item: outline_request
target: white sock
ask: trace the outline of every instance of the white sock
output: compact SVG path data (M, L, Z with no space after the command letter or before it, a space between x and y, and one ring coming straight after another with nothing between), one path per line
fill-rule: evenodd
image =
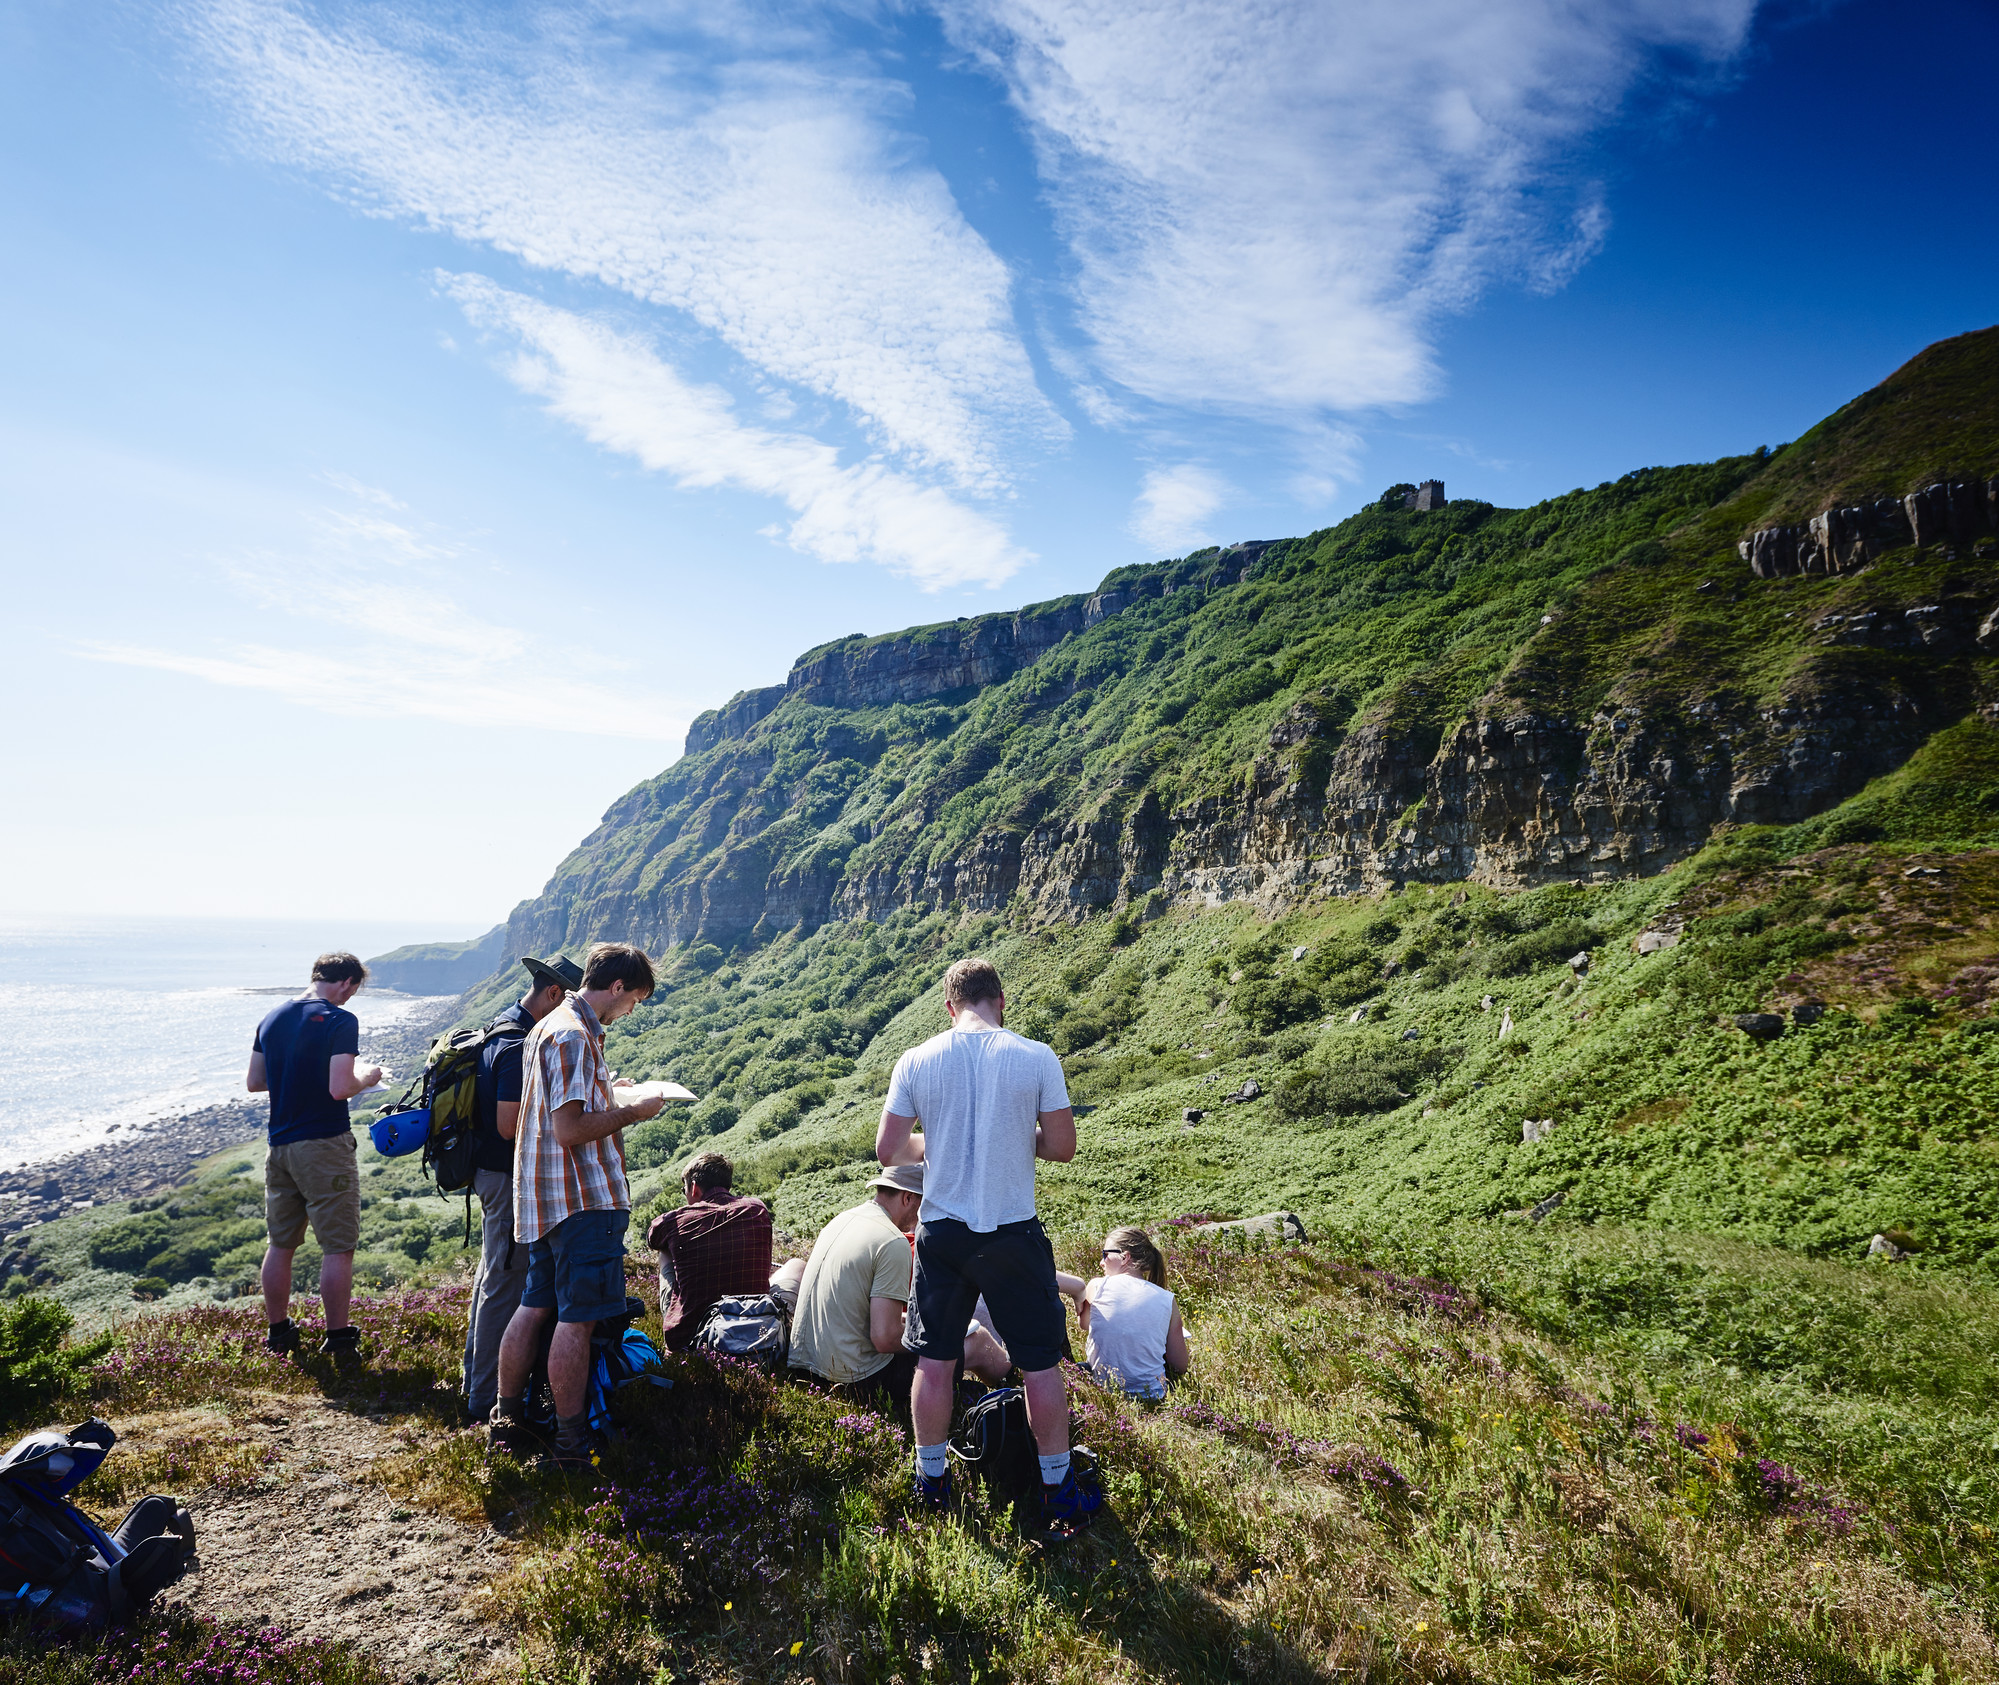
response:
M916 1461L919 1471L927 1478L937 1478L944 1475L948 1468L948 1442L932 1445L918 1445L915 1450Z
M1069 1450L1053 1455L1041 1455L1039 1459L1042 1480L1045 1485L1060 1485L1070 1472L1071 1456Z

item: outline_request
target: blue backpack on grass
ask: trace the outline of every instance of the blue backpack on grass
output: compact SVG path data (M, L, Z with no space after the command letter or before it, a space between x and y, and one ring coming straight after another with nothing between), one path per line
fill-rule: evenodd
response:
M614 1393L639 1381L670 1389L674 1382L661 1372L663 1361L657 1346L634 1323L645 1312L642 1300L627 1296L623 1316L598 1321L592 1331L592 1358L585 1400L585 1418L592 1432L606 1434L612 1427L610 1400ZM546 1326L523 1402L528 1419L552 1440L556 1426L556 1415L547 1376L548 1355L556 1324L551 1319Z
M102 1463L117 1439L109 1425L94 1418L68 1431L48 1430L21 1439L0 1460L0 1620L28 1620L35 1629L56 1637L84 1633L117 1623L177 1576L193 1557L196 1537L188 1511L172 1498L154 1495L142 1499L108 1535L65 1498Z

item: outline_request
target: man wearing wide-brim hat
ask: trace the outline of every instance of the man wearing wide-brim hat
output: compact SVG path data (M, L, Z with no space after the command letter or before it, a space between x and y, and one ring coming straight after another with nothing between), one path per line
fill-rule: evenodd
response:
M474 1189L482 1208L482 1252L471 1295L463 1370L463 1387L469 1419L482 1422L490 1415L497 1397L498 1355L504 1332L519 1304L526 1275L528 1248L515 1242L513 1220L514 1143L522 1088L522 1053L527 1033L583 983L582 971L574 961L559 956L549 961L525 956L519 961L533 979L527 994L491 1022L481 1053L477 1083L474 1146Z

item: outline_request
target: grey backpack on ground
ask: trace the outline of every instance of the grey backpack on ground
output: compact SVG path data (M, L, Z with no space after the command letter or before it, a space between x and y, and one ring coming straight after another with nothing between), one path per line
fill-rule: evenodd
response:
M781 1301L770 1294L727 1296L717 1301L692 1343L694 1348L756 1363L781 1374L787 1363L789 1340L789 1317Z

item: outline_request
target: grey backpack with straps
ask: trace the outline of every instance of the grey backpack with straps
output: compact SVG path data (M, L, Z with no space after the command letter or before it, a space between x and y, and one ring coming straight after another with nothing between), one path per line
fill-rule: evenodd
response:
M769 1294L729 1296L718 1300L692 1343L695 1348L756 1363L780 1373L786 1365L789 1342L789 1317L781 1301Z

